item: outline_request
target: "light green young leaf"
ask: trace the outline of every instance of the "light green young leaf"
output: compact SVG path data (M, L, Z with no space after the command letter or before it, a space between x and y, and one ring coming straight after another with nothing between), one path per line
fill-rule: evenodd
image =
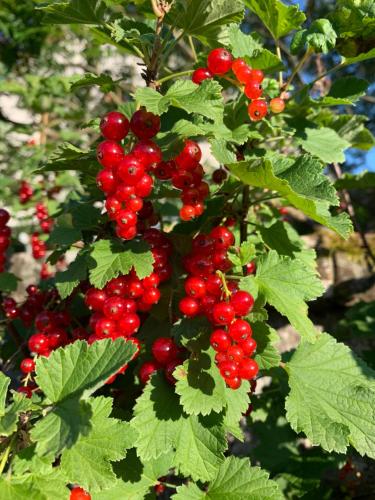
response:
M259 294L280 313L286 316L292 325L302 337L311 342L314 342L318 333L308 316L308 309L305 301L313 300L322 294L324 290L321 283L317 277L315 270L306 266L298 259L293 260L288 257L280 256L272 249L268 254L261 256L257 261L257 266L256 281L259 287Z
M278 366L281 360L280 354L274 344L278 343L280 339L276 331L264 322L256 322L252 323L253 337L257 343L255 359L261 370L266 370Z
M258 500L281 500L283 497L276 482L269 479L269 474L258 467L251 467L248 458L238 458L233 456L225 459L218 470L215 478L209 485L206 491L200 490L196 485L182 486L177 489L177 494L173 496L173 500L219 500L223 499L230 500L241 500L245 499Z
M131 342L126 342L120 338L113 341L109 339L97 341L90 345L85 341L77 341L65 347L56 350L48 357L38 357L36 364L36 382L45 395L54 403L64 400L69 397L79 397L86 398L104 384L108 378L114 374L124 365L130 361L136 350L135 345Z
M13 434L17 429L18 420L20 414L28 411L33 408L33 404L30 399L19 393L13 392L13 402L7 406L3 415L0 419L0 436L9 436Z
M240 22L243 16L244 10L243 2L237 0L177 0L166 20L176 27L182 29L186 35L191 35L198 39L204 44L216 44L221 31L222 27L232 22Z
M302 344L298 347L286 368L289 375L290 392L286 401L287 418L294 430L306 434L313 444L322 446L325 450L345 453L349 445L353 446L361 455L367 455L371 458L375 458L375 390L374 373L343 344L339 343L328 334L322 333L314 345Z
M223 98L221 93L222 89L219 83L213 80L205 80L202 84L198 86L189 80L178 80L167 91L165 96L150 88L139 88L135 93L135 98L138 104L145 107L150 111L158 115L160 115L168 111L169 107L173 106L184 110L188 113L196 113L212 120L221 122L223 118L224 108Z
M105 5L99 0L70 0L69 2L55 3L41 7L40 8L45 14L43 21L48 24L102 24L104 20Z
M102 289L108 281L120 275L127 275L133 267L140 280L152 273L154 260L148 244L143 241L132 240L123 244L113 240L100 240L92 245L91 258L93 262L89 264L90 270L89 275L91 284L97 288Z
M300 28L306 18L303 12L300 11L298 6L294 5L288 6L279 0L245 0L245 5L258 16L270 32L275 40L287 35L291 31Z
M70 448L65 448L61 456L61 470L68 477L68 482L81 485L85 489L92 492L110 488L116 479L110 462L121 460L125 454L125 450L133 446L136 437L128 422L125 422L109 417L112 410L112 399L100 396L86 400L91 407L92 416L90 420L91 428L87 434L81 434L75 444Z
M314 220L328 227L344 237L348 237L352 228L350 220L347 214L342 214L335 216L331 215L329 207L338 205L338 200L333 187L329 180L322 172L322 164L310 156L304 155L296 160L284 157L282 161L260 160L245 161L227 165L234 175L247 184L276 191L293 205Z
M311 49L316 53L327 53L335 47L337 35L328 19L318 19L313 21L308 28L296 33L291 43L291 49L292 53L297 53L306 46Z

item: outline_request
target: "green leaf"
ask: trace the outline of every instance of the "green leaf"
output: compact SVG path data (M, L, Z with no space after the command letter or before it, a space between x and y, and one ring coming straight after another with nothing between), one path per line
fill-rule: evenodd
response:
M176 449L175 462L181 474L192 477L194 480L209 481L215 476L217 469L224 459L224 451L227 447L225 435L220 421L216 416L203 417L191 416L181 420L181 425L178 434L175 438L175 445Z
M17 289L18 282L18 278L13 274L8 272L4 272L0 273L0 291L2 292L6 292L6 293L14 291Z
M256 35L252 34L246 34L242 32L238 25L230 25L228 28L229 44L232 53L234 57L243 58L255 69L261 69L270 72L275 71L284 67L282 63L278 57L267 49L263 48L262 44Z
M92 73L85 73L83 76L79 74L79 77L74 79L71 85L71 90L73 91L79 89L83 87L96 85L99 86L101 91L105 93L113 91L116 87L116 82L112 79L110 75L104 74L97 75Z
M280 339L276 331L264 322L256 322L252 323L253 337L257 343L255 359L258 364L260 369L263 370L278 366L281 360L280 354L274 344L280 342Z
M55 403L72 396L86 398L104 384L108 378L114 374L125 364L130 361L136 350L133 342L126 342L122 339L111 340L104 339L90 345L85 341L77 341L65 347L53 351L49 357L38 357L36 364L36 382L40 388L50 401Z
M0 486L1 496L2 500L43 500L38 491L33 488L32 484L26 482L20 483L13 480L12 477L0 476Z
M344 114L336 115L332 122L331 120L329 126L335 130L343 138L351 143L351 147L367 151L375 146L375 138L371 132L364 125L367 120L367 116L362 115Z
M167 475L173 461L174 452L165 453L157 459L142 463L136 454L135 449L132 449L127 452L125 459L120 462L115 464L114 469L117 476L122 478L115 481L114 485L110 489L97 493L92 496L93 500L110 500L123 498L127 500L143 500L147 495L150 489L159 483L159 478Z
M227 387L225 389L227 405L226 411L224 417L224 424L227 432L231 433L235 437L241 441L243 441L243 432L240 426L240 420L243 414L247 411L250 401L249 397L250 389L250 382L243 380L240 387L236 390L233 390Z
M364 171L359 174L352 174L346 173L339 179L335 183L335 187L340 190L343 189L368 189L375 188L375 172Z
M272 249L268 254L261 256L257 261L257 266L256 281L259 287L259 294L280 313L287 317L292 325L302 337L311 342L314 342L318 333L313 324L307 316L308 309L305 301L312 300L321 295L324 290L321 283L317 277L315 270L307 267L304 263L297 259L293 260L288 257L280 256Z
M50 235L48 240L48 244L53 245L71 246L74 243L82 239L81 231L73 227L55 226L52 231Z
M5 411L3 415L0 419L0 436L9 436L13 434L17 429L18 420L21 413L24 413L32 409L34 405L30 399L19 393L13 393L13 402L7 406Z
M196 113L212 120L221 122L223 118L224 108L223 98L221 93L222 89L219 83L214 80L205 80L202 84L198 86L189 80L178 80L167 91L165 95L163 95L151 88L138 88L135 93L135 98L138 104L145 107L150 111L158 115L166 113L171 106L179 108L184 110L188 113Z
M138 277L142 279L151 274L153 270L153 265L154 259L147 243L143 241L132 240L123 244L114 240L100 240L92 245L90 269L89 275L91 284L97 288L102 289L108 281L120 275L125 275L129 273L131 269L134 269Z
M307 45L307 47L317 53L327 53L335 47L337 35L328 19L318 19L313 21L308 28L296 33L291 43L291 49L292 53L297 53Z
M210 141L211 151L212 154L219 163L225 165L229 163L234 163L236 160L236 156L233 151L229 150L227 146L227 142L222 139L216 139Z
M175 27L182 29L186 35L190 35L195 37L205 44L216 44L222 27L232 22L240 22L243 16L244 8L243 3L238 0L178 0L167 17L167 21Z
M158 458L162 454L169 451L174 447L176 436L178 433L181 425L182 409L179 402L179 397L174 392L161 375L157 374L152 377L145 387L142 394L137 400L134 410L134 417L131 422L132 427L138 432L138 438L135 444L137 448L137 453L142 461L146 461Z
M112 410L112 398L101 397L91 398L86 402L91 405L92 416L90 420L92 429L86 434L81 434L76 443L70 448L64 450L61 457L61 469L68 478L70 483L80 484L86 490L94 492L111 487L116 478L110 462L121 460L124 456L126 449L132 447L135 439L134 432L128 423L109 417Z
M0 372L0 417L2 417L5 413L5 405L8 388L8 387L10 383L11 379L3 374L5 373Z
M197 480L208 481L213 477L218 466L224 458L223 453L227 446L221 417L213 414L207 417L188 416L183 413L178 397L160 374L155 374L146 386L142 394L137 400L134 410L134 417L131 422L132 427L138 431L138 438L136 442L137 453L143 461L157 458L166 452L176 448L175 464L182 474L190 476Z
M86 280L88 268L87 263L86 256L82 255L78 255L74 261L70 263L66 271L57 272L55 278L55 284L61 298L64 299L71 295L74 289L79 285L81 281Z
M276 482L269 479L269 474L258 467L251 467L248 458L238 458L233 456L225 459L225 460L218 470L215 478L209 485L206 491L202 491L195 485L184 486L177 488L177 494L173 496L173 500L219 500L223 499L232 500L241 500L245 499L258 500L271 500L276 499L281 500L283 497Z
M375 58L375 47L367 52L359 54L359 55L351 57L343 57L342 63L346 65L354 64L357 63L365 61L370 59Z
M100 220L100 216L101 210L98 208L93 206L92 203L74 203L69 210L71 214L72 218L72 223L74 228L83 231L98 229Z
M351 223L347 214L341 214L337 216L332 216L329 210L331 205L338 205L338 200L335 195L335 191L329 180L323 173L321 163L308 155L295 159L283 157L281 162L268 160L251 160L227 165L233 174L247 184L276 191L293 205L314 220L332 229L342 236L347 238L351 230Z
M350 76L346 76L335 80L328 94L321 99L316 101L319 105L326 106L352 104L356 102L361 96L365 95L368 85L367 81Z
M102 24L104 20L105 5L99 0L70 0L70 2L54 3L40 8L45 14L43 21L48 24Z
M345 161L344 150L350 147L350 143L342 139L334 130L324 127L319 129L305 128L302 135L301 135L296 139L305 151L327 163L332 163L334 162L341 163Z
M373 2L370 0L338 0L334 11L329 15L334 25L336 30L345 40L354 36L372 39L375 27L375 11Z
M306 18L303 12L300 11L297 5L287 6L279 0L245 0L245 5L258 16L270 32L275 40L287 35L291 31L299 28L304 22Z
M194 356L176 369L175 376L177 378L176 389L176 393L180 395L180 402L186 413L196 415L200 414L207 415L214 411L219 413L226 404L225 389L225 383L219 372L214 360L215 353L211 347L207 350L203 350L194 353Z
M66 142L59 146L55 152L49 157L47 162L38 170L38 172L57 171L66 171L72 170L95 176L99 169L97 160L93 151L89 152L85 152L71 144Z
M367 454L370 458L375 458L375 422L374 418L375 394L374 373L343 344L339 343L328 334L322 333L314 345L302 344L297 348L291 360L286 367L289 377L290 392L286 401L287 418L295 432L303 432L313 444L322 446L325 450L345 453L348 446L352 446L362 455Z

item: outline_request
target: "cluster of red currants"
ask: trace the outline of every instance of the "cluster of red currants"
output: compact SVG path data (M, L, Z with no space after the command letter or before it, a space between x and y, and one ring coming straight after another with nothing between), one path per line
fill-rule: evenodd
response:
M153 179L149 174L155 164L161 161L162 155L160 148L150 139L160 131L160 118L142 108L134 113L130 121L121 113L113 111L106 114L102 119L100 125L101 132L106 140L100 143L97 148L97 157L99 162L104 168L97 174L97 184L106 196L105 206L110 219L116 221L116 232L119 237L126 240L132 240L139 232L137 226L138 216L144 204L143 199L151 194L153 186ZM124 150L120 143L128 134L130 129L138 141L129 153L125 154Z
M223 76L232 71L238 82L239 86L244 87L244 93L251 101L248 107L248 113L251 120L256 121L262 120L268 114L268 105L266 101L262 96L263 92L262 84L264 77L263 71L256 69L252 69L243 58L234 59L231 53L227 50L223 48L215 48L208 54L207 63L207 67L201 67L195 70L192 76L192 81L197 84L201 84L204 80L213 78L215 76ZM285 103L282 98L277 97L270 100L270 108L273 113L281 113L285 107Z
M5 268L6 256L6 252L10 244L11 229L7 224L10 218L10 216L7 210L0 208L0 272L3 272Z
M228 249L234 244L234 235L226 226L215 226L208 235L199 235L192 240L192 251L184 260L184 265L188 275L184 284L186 296L182 298L179 304L180 311L189 318L204 314L215 327L210 339L211 344L217 352L215 359L221 374L230 388L237 389L241 384L241 379L249 380L255 377L258 371L257 363L251 357L256 348L256 343L252 337L252 330L250 324L243 318L247 316L253 307L254 299L248 292L239 290L236 281L226 281L223 273L227 272L232 266L227 254Z
M23 180L20 185L18 193L20 204L25 204L32 198L33 194L33 190L31 186L28 182Z
M159 337L154 341L151 349L153 360L144 362L140 368L139 373L140 380L144 385L149 380L152 374L161 369L164 371L164 374L168 382L173 385L176 381L173 375L175 368L183 362L184 354L184 350L176 345L173 339L169 337Z
M45 257L47 249L46 244L43 240L40 239L40 237L39 233L35 232L34 231L31 238L32 254L35 260L36 259L41 259Z
M182 191L181 198L183 205L180 211L180 216L182 220L187 221L201 215L204 210L204 201L209 193L209 187L207 183L203 181L204 171L200 161L202 157L202 153L198 144L194 141L189 139L185 141L183 149L173 160L167 161L161 161L155 168L155 177L161 180L171 180L173 186Z
M53 226L53 218L49 217L47 205L46 207L42 202L38 202L35 206L36 211L36 215L40 225L41 230L45 233L50 233L51 230Z

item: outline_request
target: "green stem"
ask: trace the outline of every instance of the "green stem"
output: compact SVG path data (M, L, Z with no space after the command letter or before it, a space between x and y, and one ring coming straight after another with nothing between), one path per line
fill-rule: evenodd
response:
M287 81L284 87L285 92L286 91L299 71L302 69L307 60L311 55L312 53L312 49L308 48L305 53L304 55L294 69L291 75Z
M162 481L160 481L160 483L169 488L176 489L177 489L177 486L171 483L166 482Z
M7 463L9 456L10 453L13 447L14 442L16 438L16 434L13 434L13 435L9 443L2 456L0 464L0 475L2 474Z
M195 71L193 70L185 70L187 71L176 72L159 79L156 83L159 85L164 82L174 78L177 78L181 76L184 76L192 74Z
M226 281L226 277L223 272L222 272L218 270L216 273L221 278L223 286L224 291L226 298L229 298L231 296L231 292L228 287Z
M198 59L194 44L192 36L189 35L188 39L190 47L191 47L192 52L195 63L196 61L197 63Z
M282 63L282 59L280 45L278 39L276 42L275 40L276 46L276 52L279 59ZM281 89L283 86L283 74L281 70L279 73L279 88Z

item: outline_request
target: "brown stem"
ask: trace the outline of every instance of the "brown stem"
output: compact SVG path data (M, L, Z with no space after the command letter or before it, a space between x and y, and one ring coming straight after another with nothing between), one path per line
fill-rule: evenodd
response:
M375 257L369 244L365 233L358 222L355 211L350 194L347 190L343 189L341 192L347 207L347 210L352 221L353 225L361 240L363 248L364 248L367 265L369 271L372 271L373 267L375 264ZM334 162L333 167L333 171L336 178L339 179L342 177L342 171L340 165Z

